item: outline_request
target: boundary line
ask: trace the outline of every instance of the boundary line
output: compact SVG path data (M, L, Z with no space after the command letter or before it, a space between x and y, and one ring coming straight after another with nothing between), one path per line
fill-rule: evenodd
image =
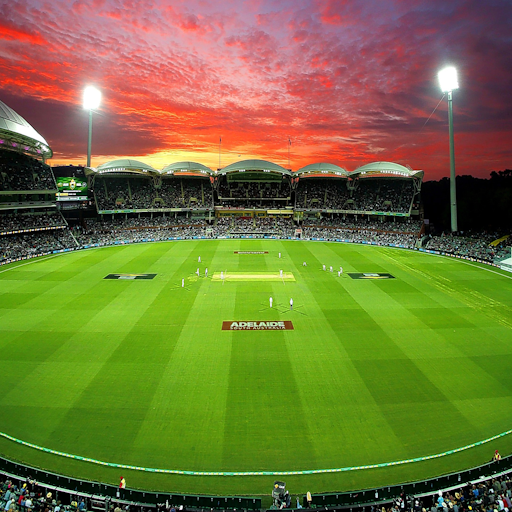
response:
M27 447L55 455L99 465L116 468L155 473L175 474L193 476L273 476L296 475L307 475L323 473L335 473L380 468L425 461L446 456L473 448L487 443L512 433L512 429L506 431L491 437L462 447L431 455L403 460L359 466L336 468L307 470L285 471L213 471L209 472L171 469L164 469L152 468L107 462L49 449L38 445L21 440L0 431L0 437L4 438Z

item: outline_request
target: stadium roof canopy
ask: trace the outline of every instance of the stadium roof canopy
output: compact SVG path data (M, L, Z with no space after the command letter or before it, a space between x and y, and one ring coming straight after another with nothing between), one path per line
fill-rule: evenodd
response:
M413 170L409 167L406 167L400 164L389 162L374 162L361 166L349 174L353 178L382 177L419 178L423 178L424 172L420 170Z
M95 174L108 174L131 173L148 175L159 174L159 171L149 165L139 161L130 159L116 159L101 165L96 168L86 168L86 173L88 169Z
M0 148L4 148L27 153L47 159L52 157L53 153L46 140L22 117L0 100Z
M314 163L305 166L295 172L300 178L311 177L348 177L349 175L348 171L341 167L334 164L328 163Z
M257 171L273 173L278 173L284 175L291 176L292 174L290 170L271 162L265 160L253 159L236 162L229 165L218 171L218 175L224 175L229 173L250 171L253 172Z
M180 162L173 163L168 165L162 169L161 174L168 175L173 175L177 176L180 175L189 176L208 177L212 175L213 171L208 167L202 164L188 161Z

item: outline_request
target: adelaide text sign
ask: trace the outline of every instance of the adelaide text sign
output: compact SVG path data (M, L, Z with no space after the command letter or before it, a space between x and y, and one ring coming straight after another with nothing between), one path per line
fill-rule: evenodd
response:
M223 321L222 330L292 330L294 329L293 325L291 321Z

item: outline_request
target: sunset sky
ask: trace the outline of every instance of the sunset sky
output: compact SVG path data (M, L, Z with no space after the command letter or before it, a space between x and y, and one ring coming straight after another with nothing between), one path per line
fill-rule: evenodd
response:
M88 114L81 107L84 86L91 84L102 90L103 102L93 121L93 167L115 158L132 157L160 169L169 163L185 160L197 161L217 170L219 166L219 140L222 136L221 167L246 158L261 158L288 167L288 150L293 171L314 162L332 162L350 171L370 161L389 160L425 171L425 181L449 175L447 102L445 98L425 126L426 121L442 97L437 80L437 71L448 64L458 67L460 87L454 94L456 173L487 177L490 171L512 168L512 3L508 0L247 0L45 0L12 0L0 2L0 99L21 115L45 137L55 153L51 165L86 162Z

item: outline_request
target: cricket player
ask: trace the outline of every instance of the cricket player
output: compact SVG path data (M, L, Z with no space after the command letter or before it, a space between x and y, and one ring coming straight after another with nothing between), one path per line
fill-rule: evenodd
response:
M280 276L282 279L283 275L283 270L280 270Z
M196 273L199 278L200 274L199 268L197 268Z
M208 268L205 268L205 277L209 276L208 275Z
M304 268L305 266L306 268L307 264L304 260L303 265Z
M199 255L198 260L198 262L201 263L201 258Z
M290 310L293 310L293 298L290 298Z
M273 303L273 299L271 296L269 299L270 308L272 308Z
M327 270L326 269L325 263L323 266L323 271Z

